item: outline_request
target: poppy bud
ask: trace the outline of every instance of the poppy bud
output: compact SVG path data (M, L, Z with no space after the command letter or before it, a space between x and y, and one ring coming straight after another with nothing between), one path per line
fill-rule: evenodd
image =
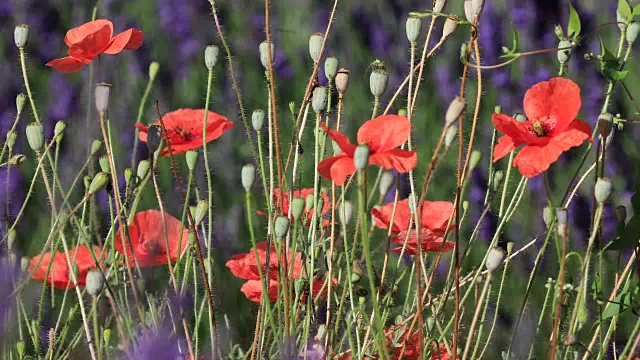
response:
M111 331L112 330L108 328L103 330L103 343L107 345L107 347L110 341Z
M384 68L378 68L373 70L370 76L370 90L373 96L376 98L380 97L385 91L387 87L388 83L388 75Z
M356 170L360 171L364 170L367 166L369 161L369 155L370 153L368 145L364 144L359 144L356 148L354 152L354 165Z
M395 180L395 178L394 174L390 171L384 171L381 176L379 184L379 193L381 196L385 196L388 192L393 184Z
M637 38L640 31L640 25L639 23L634 21L629 24L627 28L626 35L626 39L629 45L633 44Z
M473 150L470 157L469 164L469 172L471 172L478 164L481 158L481 152L477 150Z
M333 57L327 57L325 61L324 67L325 71L325 74L328 79L333 80L336 76L338 71L339 65L339 61L337 58Z
M433 11L438 13L442 11L446 2L446 0L434 0L433 3Z
M484 0L464 0L464 6L465 16L467 20L471 23L475 23L475 18L480 16L484 5Z
M362 306L366 304L366 297L362 296L360 296L358 300L359 301L359 305L361 305Z
M524 115L525 114L519 113L515 113L513 117L516 121L520 122L524 122L528 120L527 119Z
M124 174L126 186L127 184L128 186L131 182L133 176L133 172L131 168L127 168L124 170Z
M20 24L15 27L14 32L14 40L15 44L19 49L23 49L26 45L28 41L29 35L29 26L24 24Z
M604 178L600 178L596 181L594 193L597 203L601 204L605 203L609 198L613 190L613 182L608 178L602 177Z
M86 280L86 289L89 294L94 297L100 294L103 288L104 284L104 276L102 272L96 270L92 270L87 273Z
M95 140L92 142L91 149L91 154L92 156L96 154L100 149L102 145L102 142L99 140Z
M256 132L260 132L264 124L265 113L262 109L257 109L253 111L252 116L252 123L253 127Z
M16 238L16 233L15 229L12 229L8 232L7 237L7 246L8 250L12 250L14 247L15 242Z
M274 232L277 240L278 239L283 239L286 235L287 232L289 228L289 224L290 222L288 217L282 216L280 216L276 218L274 225Z
M216 65L218 58L219 53L219 49L218 46L214 45L210 45L206 47L205 52L205 64L207 68L207 69L212 70L212 68Z
M109 181L109 177L108 173L100 172L95 175L89 186L89 189L88 194L94 194L102 189L106 186Z
M195 150L188 150L186 154L186 160L188 168L190 172L193 172L198 161L199 157L199 152Z
M609 113L603 113L599 115L597 124L599 133L602 138L605 139L608 137L611 132L613 120L613 115Z
M269 68L268 57L269 56L268 51L270 51L272 61L274 60L275 54L275 47L273 43L274 42L269 43L265 40L266 41L262 41L259 47L260 60L264 68L267 69Z
M302 215L305 208L305 200L301 198L294 198L291 203L292 215L293 219L296 221L300 219Z
M44 146L44 138L43 127L41 123L35 122L31 122L33 123L28 124L26 128L27 139L30 146L32 150L36 152L40 152Z
M504 172L502 170L498 170L494 172L492 181L493 191L498 191L504 176Z
M344 68L340 68L337 73L335 79L335 85L337 90L340 95L344 95L344 94L347 89L348 85L349 71Z
M137 170L137 176L139 180L141 180L145 179L149 172L150 167L150 163L149 160L142 160L138 163Z
M496 246L489 250L487 257L486 263L486 267L489 272L492 272L498 268L501 264L504 259L505 255L505 251L500 247Z
M13 150L17 137L17 136L16 132L11 130L7 133L6 138L7 148L8 146L9 150Z
M446 113L445 118L446 125L448 126L452 124L457 121L464 111L466 107L466 101L463 97L457 96L452 100L449 106Z
M319 86L314 89L312 99L312 107L315 113L318 114L324 111L326 107L327 103L327 90L324 86Z
M547 228L549 228L553 219L553 216L551 208L549 206L545 206L543 210L543 220Z
M419 37L421 32L421 27L422 23L421 19L415 16L409 16L406 22L406 34L408 39L410 43L415 43Z
M307 212L311 211L314 207L314 202L315 196L312 194L308 194L306 198L305 199L305 211Z
M26 156L22 154L15 154L9 161L9 165L15 166L16 165L20 165L26 161Z
M155 153L160 147L162 143L162 129L159 125L155 125L155 124L148 127L147 134L147 146L150 153Z
M198 201L194 215L194 221L196 226L200 225L204 219L208 212L209 208L207 200L203 199L199 201Z
M448 128L446 133L445 135L445 139L444 143L446 148L449 148L457 136L458 130L457 126L453 125Z
M314 63L317 63L319 59L322 46L324 39L324 34L319 32L318 32L311 35L309 41L309 53Z
M88 175L87 175L83 177L83 181L84 185L86 191L88 191L89 187L91 183L91 177Z
M96 108L99 113L105 112L107 110L109 102L109 97L110 89L111 85L106 83L100 83L96 85L95 92L95 102Z
M156 77L159 71L159 64L157 61L153 61L149 66L148 73L150 80L154 80Z
M407 110L404 108L402 108L398 110L397 114L398 116L402 116L406 117L407 115Z
M627 217L627 210L625 206L624 205L620 205L616 207L616 215L619 222L625 222Z
M22 93L21 93L17 95L16 100L16 106L17 112L19 115L22 111L24 107L26 100L26 95Z
M241 179L242 185L247 192L250 191L254 183L255 179L255 166L252 164L247 164L242 167L241 174Z
M106 173L110 173L110 168L109 159L107 155L104 155L99 158L99 165L101 169L101 171Z
M353 206L352 202L348 201L345 201L339 212L339 217L340 223L344 225L348 225L351 219L353 212Z
M24 357L25 349L25 345L24 341L18 341L16 344L16 349L19 356L19 359L23 359Z
M571 52L572 50L570 47L572 46L572 42L568 40L561 40L558 44L558 48L560 49L557 54L557 58L560 64L566 64L569 60L571 56Z
M314 206L318 209L322 210L324 207L324 199L323 197L319 197L316 205ZM319 216L321 216L320 214Z
M57 139L55 140L60 139L61 141L65 128L66 130L66 123L63 121L61 120L57 122L54 128L54 137Z
M27 257L22 257L21 260L21 268L22 272L26 273L28 270L29 265L30 261L31 260Z

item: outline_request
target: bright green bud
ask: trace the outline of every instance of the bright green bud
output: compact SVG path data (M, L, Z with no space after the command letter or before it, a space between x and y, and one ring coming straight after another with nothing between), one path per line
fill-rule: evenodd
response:
M57 122L54 128L54 136L56 139L57 140L61 140L62 138L67 125L66 124L63 120Z
M109 159L107 155L104 155L99 158L99 165L101 169L101 171L106 173L110 173L110 164Z
M16 349L19 356L19 359L23 359L24 358L25 350L25 345L24 341L18 341L16 344Z
M138 163L137 172L137 176L139 180L142 180L146 178L146 177L149 173L150 168L150 164L149 160L142 160Z
M124 170L125 182L128 186L130 184L133 177L133 172L131 168L127 168Z
M470 160L469 163L469 171L471 172L478 164L481 158L481 152L477 150L473 150L471 154Z
M17 141L17 136L16 132L11 130L11 131L8 132L6 138L7 147L11 150L15 147L16 139Z
M100 150L102 146L102 142L99 140L95 140L92 142L91 149L91 154L92 156L98 153Z
M207 68L207 69L212 70L212 68L216 65L218 58L219 53L219 49L218 46L214 45L210 45L206 47L205 52L205 64Z
M103 189L108 184L109 180L109 176L107 173L103 172L98 172L93 179L90 184L88 193L90 194L94 194L99 191Z
M16 233L15 229L11 229L8 233L7 238L7 246L8 250L13 250L15 243L16 237Z
M44 145L44 138L43 127L41 123L35 122L31 122L33 123L28 124L26 128L27 139L30 147L33 151L39 152L43 149Z
M295 103L294 101L290 101L289 104L289 109L291 114L294 115L295 113Z
M148 73L150 80L154 80L156 77L159 71L159 67L160 67L159 63L155 61L153 61L149 66Z
M16 100L16 106L17 112L19 115L22 111L26 102L26 95L22 93L21 93L17 95Z
M188 150L186 154L186 160L188 168L190 172L193 172L198 161L199 157L199 152L195 150Z
M103 343L107 346L109 345L111 334L111 329L108 328L103 330Z
M306 198L305 199L305 211L307 212L311 211L314 207L314 200L315 198L313 194L308 194Z

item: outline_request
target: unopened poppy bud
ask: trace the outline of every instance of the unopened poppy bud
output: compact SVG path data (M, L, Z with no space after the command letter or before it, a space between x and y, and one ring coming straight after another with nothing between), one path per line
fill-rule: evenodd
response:
M154 80L156 77L159 71L159 64L157 61L153 61L149 66L148 73L150 80Z
M246 191L250 191L254 183L255 179L255 166L252 164L247 164L242 167L241 174L241 179L242 185Z
M92 156L96 154L100 151L102 144L103 143L99 140L95 140L92 142L91 149L91 154Z
M611 132L613 121L613 115L609 113L603 113L599 115L597 124L599 133L602 138L605 139L608 137Z
M311 211L314 207L314 201L315 197L313 194L309 194L305 199L305 211L307 212Z
M466 107L466 101L463 97L457 96L452 100L449 106L446 113L445 120L447 126L453 124L463 113Z
M326 87L319 86L314 89L312 99L312 107L315 113L320 113L324 111L326 107L327 103L327 91Z
M319 197L316 205L314 206L318 209L322 210L324 207L324 199L323 197ZM319 216L321 216L320 214Z
M110 341L111 333L111 329L107 329L109 328L103 330L103 343L107 345L107 347Z
M619 222L625 222L627 217L627 211L626 206L622 205L620 205L616 207L616 216Z
M54 128L54 137L57 139L62 139L62 137L66 128L66 123L63 121L61 120L57 122Z
M290 222L288 217L282 216L278 217L277 217L274 223L274 232L277 240L278 239L282 239L286 236L287 230L288 232Z
M410 43L415 43L420 35L422 22L421 19L415 16L409 16L406 22L406 34L408 39Z
M137 176L139 180L141 180L145 179L149 172L150 167L150 163L149 160L144 159L146 160L142 160L138 163L137 170Z
M149 126L147 132L147 146L150 153L155 153L160 147L162 143L162 130L161 126L153 124Z
M364 304L365 306L367 299L366 301L366 297L362 296L360 296L358 300L359 301L359 305L363 306Z
M206 216L208 212L209 208L208 201L204 199L198 201L195 211L194 215L194 221L196 226L200 225Z
M427 319L427 331L431 332L432 331L433 331L435 324L435 319L431 316L430 315Z
M494 172L492 182L493 191L498 191L504 176L504 172L502 170L498 170Z
M637 38L640 31L640 25L639 23L634 21L629 24L626 31L626 39L629 45L633 44Z
M289 104L289 108L290 112L294 117L295 115L295 103L294 101L290 101Z
M382 68L378 68L373 70L370 76L370 90L373 96L376 98L380 97L385 91L387 87L388 83L388 73Z
M379 193L382 197L386 195L393 184L395 180L395 177L391 171L384 171L381 176L379 184Z
M356 283L360 281L362 277L361 275L356 273L352 273L350 278L352 283Z
M11 131L8 132L6 138L7 147L11 150L15 147L16 139L17 141L17 136L16 132L11 130Z
M128 186L130 184L133 177L133 172L131 168L126 168L124 171L125 182Z
M520 122L524 122L528 120L527 119L525 115L521 113L515 113L513 117L516 121Z
M324 34L319 32L318 32L311 35L309 41L309 53L314 63L317 63L319 59L322 46L324 39Z
M188 150L186 154L186 160L188 168L190 172L193 172L198 162L199 156L199 152L195 150Z
M545 206L543 209L543 222L544 222L546 227L549 228L551 225L553 218L552 210L549 206Z
M102 171L106 173L110 173L110 168L109 159L107 155L104 155L99 158L99 165Z
M44 138L43 127L41 123L35 122L31 122L33 123L28 124L26 128L27 139L30 147L36 152L40 152L44 146Z
M445 139L444 143L446 148L449 148L455 139L458 133L458 129L457 126L453 125L448 128L446 133L445 135Z
M9 160L9 164L13 166L20 165L26 161L26 156L22 154L16 154Z
M205 64L207 68L207 69L212 70L212 68L216 65L218 58L219 53L219 49L218 46L214 45L210 45L206 47L205 52Z
M103 189L107 184L109 181L109 176L107 173L103 172L98 172L94 177L90 184L88 193L90 194L94 194L99 191Z
M335 85L337 90L340 95L344 95L347 89L348 85L349 71L344 68L340 68L337 73L335 79Z
M16 344L16 350L19 356L19 359L23 359L25 354L25 345L24 341L18 341Z
M605 203L609 198L613 190L613 182L608 178L602 177L604 178L600 178L596 181L594 193L595 191L595 198L598 203L601 204Z
M477 150L473 150L470 157L469 164L469 171L471 172L478 164L481 159L481 152Z
M486 267L489 272L492 272L498 268L501 264L504 259L505 255L505 251L501 248L496 246L489 250L487 257L486 263Z
M262 109L257 109L253 111L252 116L252 123L253 127L256 132L260 132L264 124L265 113Z
M12 250L14 247L15 242L16 238L16 233L15 229L12 229L8 232L7 237L7 244L8 250Z
M339 61L337 58L333 57L327 57L324 64L325 74L328 79L332 80L336 77L339 67Z
M26 273L28 270L29 265L30 263L30 259L27 257L22 257L21 260L21 268L22 272Z
M362 144L357 146L354 152L354 165L356 170L360 171L364 170L367 166L369 161L369 155L370 153L368 145Z
M560 64L566 64L569 60L571 56L571 50L572 42L568 40L561 40L558 44L558 49L557 58Z
M268 58L269 54L268 51L270 51L270 53L272 61L274 60L275 54L275 47L273 43L269 43L265 40L266 41L262 41L259 47L260 60L264 68L267 69L269 68Z
M24 107L26 100L26 95L22 93L21 93L17 95L16 100L16 106L17 112L19 115L22 111Z
M103 288L104 284L104 276L102 272L97 270L92 270L87 273L86 280L86 289L89 294L94 297L99 295Z
M20 49L24 48L26 45L28 41L29 35L29 26L24 24L20 24L15 27L14 32L14 41L16 46Z
M347 200L348 201L345 201L339 212L339 217L340 223L344 225L348 225L351 219L353 212L353 206L352 202Z
M305 200L301 198L293 198L292 203L291 201L292 216L295 221L299 220L301 217L304 211L305 207Z
M447 18L444 23L442 32L441 41L445 39L451 35L454 32L458 25L457 21L451 18Z
M107 110L109 102L109 97L111 85L106 83L100 83L96 85L95 92L95 102L96 108L99 113L105 112Z
M475 18L480 16L484 5L484 0L464 0L464 6L465 16L467 20L471 23L475 23Z

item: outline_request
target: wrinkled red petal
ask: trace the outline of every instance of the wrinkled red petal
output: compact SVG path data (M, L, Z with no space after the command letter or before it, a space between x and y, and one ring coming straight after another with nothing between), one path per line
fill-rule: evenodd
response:
M517 147L524 143L536 142L536 136L527 128L530 126L529 122L520 122L506 115L493 113L492 121L497 130L510 137L515 147Z
M376 165L388 170L394 169L400 173L406 173L412 170L417 164L417 153L413 151L397 149L392 149L370 155L369 160L369 165Z
M55 288L62 289L72 288L74 284L70 281L68 269L69 270L67 262L64 258L64 254L57 252L52 256L52 252L47 252L43 254L35 256L30 259L28 271L31 273L31 278L38 281L45 282ZM47 272L50 262L53 262L49 273L47 278Z
M64 73L70 73L78 71L83 68L86 64L82 61L74 58L70 56L66 57L53 60L47 63L46 66L52 67L57 70Z
M105 25L94 33L88 35L79 42L72 45L68 52L69 56L85 61L90 61L100 54L108 47L111 42L112 27Z
M66 34L64 40L66 45L70 47L80 42L88 36L97 32L106 26L110 29L109 37L111 37L113 30L113 25L111 21L103 19L98 19L93 21L86 23L80 26L69 30Z
M263 291L263 284L258 280L248 280L241 288L241 290L250 301L258 303L260 302L262 297ZM276 302L278 295L278 288L276 280L270 280L268 285L269 299L270 302Z
M233 275L239 278L247 280L259 280L260 278L259 273L256 273L252 267L247 264L253 262L255 265L255 255L247 253L244 254L238 254L232 255L231 259L227 261L225 265L229 268ZM253 259L248 259L249 256L253 257Z
M109 54L116 54L120 52L124 49L129 50L135 50L141 46L143 42L143 33L135 28L131 28L119 34L112 38L111 43L104 53Z
M445 232L451 216L454 211L454 206L451 202L441 201L425 201L423 204L421 217L422 227L426 228L440 235Z
M567 127L576 117L581 106L580 89L577 84L566 78L557 77L549 80L541 82L533 86L526 92L523 103L525 113L530 120L548 118L556 120L555 126L550 135L554 136L564 131Z
M409 226L411 219L411 212L408 203L408 197L407 199L401 200L397 202L393 223L392 232L397 234L401 232L405 232L409 230ZM387 230L391 221L394 202L385 205L377 209L373 208L371 212L375 223L379 228Z
M497 161L510 154L516 147L511 137L507 135L499 137L495 146L494 151L493 162Z
M353 156L356 146L350 143L349 139L345 135L338 131L328 129L324 123L320 123L323 129L329 136L339 146L341 150L349 156Z
M369 145L371 154L390 150L400 146L407 141L411 131L411 124L407 117L395 115L383 115L364 123L360 128L357 135L357 139L358 143L365 143Z
M325 159L318 164L318 171L321 176L327 179L332 180L335 184L340 186L344 184L346 178L356 172L352 157L350 157L345 153Z
M421 242L422 251L433 252L447 252L453 249L454 243L447 241L430 230L424 229L421 232ZM416 231L412 229L409 235L405 232L399 234L398 236L391 239L394 244L403 245L406 238L406 243L405 254L412 255L417 254L417 242ZM402 249L402 246L393 249L394 252L400 253Z

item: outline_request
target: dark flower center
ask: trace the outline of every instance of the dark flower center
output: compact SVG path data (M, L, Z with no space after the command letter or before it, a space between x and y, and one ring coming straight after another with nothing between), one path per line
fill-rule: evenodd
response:
M194 136L193 135L190 131L188 131L181 127L177 126L174 130L178 135L184 142L188 142L192 140Z
M533 121L532 128L533 132L539 137L542 137L546 135L546 134L545 130L541 121L535 121L534 123Z
M162 253L162 246L157 242L152 240L148 240L148 241L143 242L143 246L148 253L152 256L156 256Z

